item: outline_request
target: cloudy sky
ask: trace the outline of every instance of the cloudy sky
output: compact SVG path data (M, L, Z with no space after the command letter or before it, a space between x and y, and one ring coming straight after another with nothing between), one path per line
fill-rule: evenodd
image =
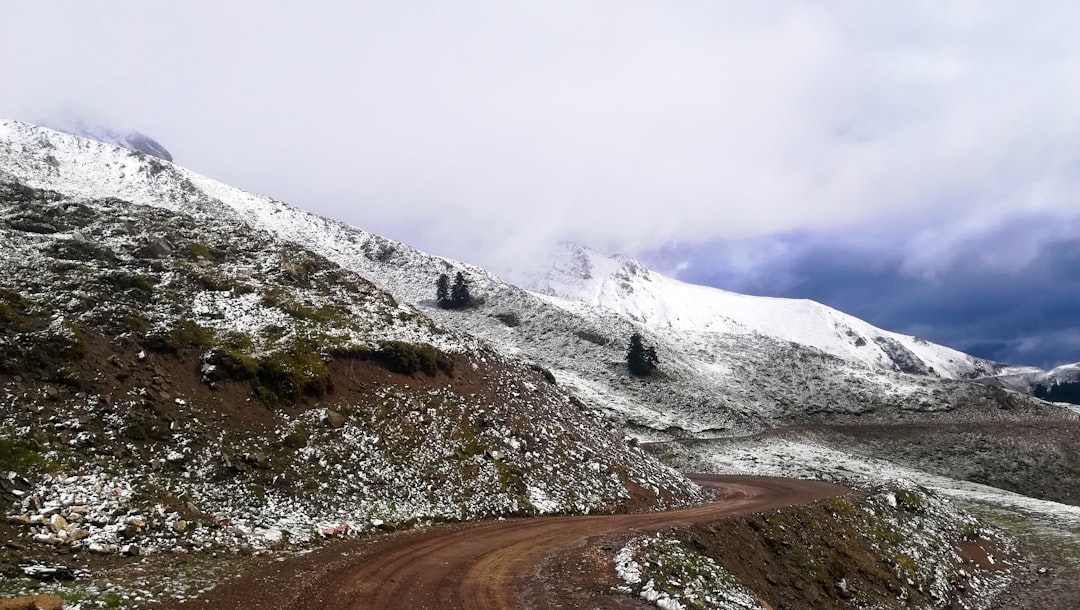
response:
M0 28L1 115L33 122L55 122L69 115L116 128L139 129L162 142L182 166L409 243L424 250L500 269L528 265L536 249L554 239L572 239L602 250L629 253L683 279L762 294L815 298L893 330L910 332L999 360L1044 365L1080 360L1080 81L1080 4L1064 1L723 1L547 0L535 2L65 2L5 0Z

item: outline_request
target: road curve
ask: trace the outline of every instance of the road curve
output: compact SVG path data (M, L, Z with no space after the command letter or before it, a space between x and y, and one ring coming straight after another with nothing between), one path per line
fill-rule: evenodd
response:
M297 610L424 609L505 609L522 607L521 592L529 588L529 608L556 608L554 600L546 600L541 587L528 587L539 563L547 556L596 536L655 531L796 504L802 504L848 492L847 488L822 482L780 478L715 475L691 475L694 480L717 491L717 500L710 504L666 512L617 515L538 518L477 523L462 526L424 530L367 541L359 551L319 571L309 571L303 584L286 586L266 604L250 593L287 582L288 565L282 565L276 578L230 584L202 600L193 600L182 608L209 607L243 597L247 608L273 607Z

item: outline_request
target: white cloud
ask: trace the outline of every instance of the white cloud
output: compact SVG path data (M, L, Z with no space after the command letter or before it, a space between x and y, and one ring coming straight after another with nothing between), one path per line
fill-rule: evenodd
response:
M971 2L856 3L576 1L521 3L322 3L311 5L243 2L111 3L8 2L0 29L0 71L7 80L0 113L33 121L70 106L114 127L140 129L165 143L180 163L217 178L377 231L387 232L429 250L489 265L524 259L533 245L557 237L571 237L605 249L635 252L673 240L740 239L796 229L811 230L876 223L941 239L963 234L972 216L1017 213L1076 214L1080 113L1080 41L1072 32L1080 11L1073 3Z

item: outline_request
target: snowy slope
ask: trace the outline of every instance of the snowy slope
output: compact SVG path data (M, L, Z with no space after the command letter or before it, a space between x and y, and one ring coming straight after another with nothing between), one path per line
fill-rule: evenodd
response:
M670 331L747 335L756 334L815 348L842 359L871 366L908 372L934 374L946 378L969 378L990 375L996 370L993 363L910 336L885 331L847 314L810 300L750 296L682 282L650 270L634 259L620 255L604 255L576 244L564 243L546 274L534 276L526 287L543 293L605 308L659 332Z
M58 131L105 143L111 145L151 155L167 161L173 161L172 154L162 145L154 139L138 131L118 131L99 126L90 125L77 119L53 123L48 126Z
M1033 367L1007 367L992 379L1004 387L1023 392L1031 393L1039 397L1049 400L1080 404L1080 363L1074 363L1059 366L1047 371Z
M985 387L948 380L991 373L993 365L948 349L884 331L817 303L745 296L684 284L650 271L632 260L579 250L561 253L543 283L533 283L544 295L512 286L485 270L440 258L345 224L319 217L272 199L242 191L159 159L17 121L0 120L0 168L31 187L54 190L73 197L118 199L258 228L311 250L360 275L444 326L482 339L506 355L528 359L548 369L590 409L598 411L645 439L660 434L734 434L763 428L766 422L787 422L843 415L900 417L907 413L947 413L965 405L994 405L997 398ZM465 272L482 305L463 311L445 311L434 306L434 283L439 273ZM663 381L630 379L624 367L626 338L638 331L658 350Z

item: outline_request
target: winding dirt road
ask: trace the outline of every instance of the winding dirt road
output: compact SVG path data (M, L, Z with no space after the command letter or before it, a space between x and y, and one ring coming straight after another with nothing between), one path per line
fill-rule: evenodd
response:
M692 475L694 480L717 491L717 501L706 505L667 512L620 515L540 518L489 522L426 529L340 545L306 556L267 566L235 582L221 586L204 599L191 601L178 607L290 608L295 610L424 609L438 610L461 609L557 608L562 606L538 580L538 567L546 558L592 539L631 532L647 532L711 521L724 517L809 502L846 493L846 488L822 482L775 478L710 475Z

